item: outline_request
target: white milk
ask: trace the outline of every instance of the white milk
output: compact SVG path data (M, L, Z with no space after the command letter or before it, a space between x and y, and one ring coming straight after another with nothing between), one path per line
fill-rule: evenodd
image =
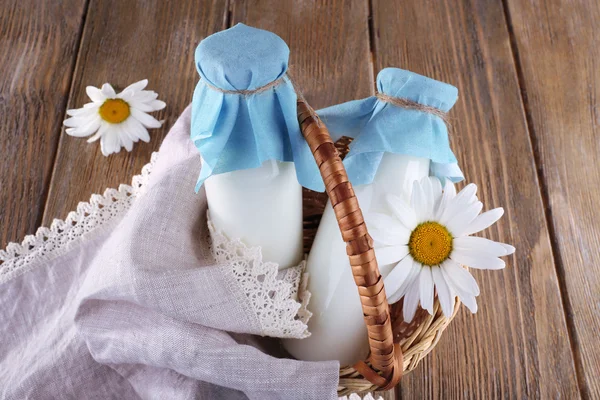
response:
M294 163L269 160L258 168L235 171L211 176L204 183L206 190L210 216L215 227L231 239L239 239L249 247L260 246L262 249L263 261L277 262L280 269L298 265L302 259L303 253L302 188L297 180Z
M358 361L366 359L369 351L367 331L363 318L362 308L343 240L331 204L328 202L307 262L307 270L309 274L308 289L312 293L308 309L314 313L308 324L312 336L301 340L291 339L284 341L284 347L297 359L314 361L339 360L342 366L352 365ZM427 176L429 172L429 159L385 153L373 183L354 188L364 215L374 211L391 215L391 211L385 205L385 196L391 193L399 196L409 203L413 182ZM394 264L378 266L384 278L390 272Z

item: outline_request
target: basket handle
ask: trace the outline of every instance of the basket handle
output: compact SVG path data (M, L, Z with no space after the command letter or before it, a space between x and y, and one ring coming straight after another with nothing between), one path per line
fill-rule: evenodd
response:
M365 323L367 327L370 348L369 365L362 360L353 367L372 383L385 390L392 388L399 382L403 369L402 352L398 344L394 346L390 312L381 275L379 271L372 240L369 234L357 199L341 159L326 127L303 98L299 97L297 101L297 114L302 133L306 140L317 163L340 228L352 269L353 276L359 292Z

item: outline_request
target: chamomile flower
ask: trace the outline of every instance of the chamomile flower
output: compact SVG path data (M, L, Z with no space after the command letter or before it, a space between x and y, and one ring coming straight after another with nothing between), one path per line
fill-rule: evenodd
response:
M414 182L410 206L396 195L387 195L386 200L392 214L373 213L366 215L366 221L374 241L377 258L380 265L396 264L383 280L390 305L404 297L403 312L405 321L411 322L419 305L433 315L434 293L437 293L443 314L448 317L452 315L456 295L474 314L477 310L476 297L480 292L476 281L464 266L479 269L503 269L506 263L498 257L514 253L514 246L478 237L469 236L492 226L503 214L503 208L497 208L480 214L483 205L476 196L477 185L469 184L457 194L454 186L448 179L443 189L440 180L433 176Z
M163 101L157 100L158 94L152 91L144 90L149 80L142 80L127 87L121 92L117 94L110 84L105 83L100 89L92 86L86 87L86 93L93 102L85 104L82 108L66 110L70 117L62 123L67 127L66 134L77 137L84 137L91 136L87 142L93 142L100 139L102 153L107 156L113 153L118 153L123 146L127 151L131 151L134 143L140 141L149 142L150 138L147 128L158 128L163 124L147 113L163 109L166 105Z

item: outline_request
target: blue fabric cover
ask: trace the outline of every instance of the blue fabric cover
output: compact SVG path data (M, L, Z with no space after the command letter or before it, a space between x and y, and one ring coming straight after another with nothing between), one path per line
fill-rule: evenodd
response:
M317 111L335 141L344 135L354 138L344 162L351 182L355 185L368 184L373 181L384 153L388 152L426 158L431 160L430 174L442 178L448 178L455 182L461 181L464 177L450 148L447 127L442 119L432 114L413 110L404 109L382 101L375 97L370 97L365 99L352 101L333 106ZM397 68L386 68L379 73L377 79L378 91L391 96L404 98L448 112L457 101L458 91L454 86Z
M285 75L288 68L289 48L283 40L273 33L240 24L231 28L214 34L202 40L195 51L195 63L201 78L195 90L192 105L191 138L202 155L203 163L196 189L199 190L205 180L212 175L238 170L258 167L267 160L294 161L299 183L309 189L324 191L324 186L312 154L301 133L297 120L296 94L291 82L285 77L284 82L264 92L248 96L221 93L209 87L205 82L225 90L255 90Z

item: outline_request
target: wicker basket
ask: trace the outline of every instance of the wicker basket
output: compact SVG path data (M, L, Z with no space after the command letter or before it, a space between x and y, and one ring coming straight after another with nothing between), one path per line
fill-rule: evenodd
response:
M443 331L452 319L444 317L436 297L433 315L420 308L410 324L404 323L402 316L402 300L390 307L387 302L383 282L375 257L372 240L368 233L360 208L342 162L342 157L347 153L350 139L344 138L334 144L325 126L302 98L297 102L299 122L302 132L314 156L326 187L326 194L304 190L304 228L305 250L309 250L315 236L327 199L331 200L343 238L347 245L347 252L360 296L369 339L370 353L368 360L341 368L338 392L340 396L352 393L391 389L398 383L403 373L413 370L421 359L427 355L438 342ZM460 304L457 299L452 318L456 313Z

